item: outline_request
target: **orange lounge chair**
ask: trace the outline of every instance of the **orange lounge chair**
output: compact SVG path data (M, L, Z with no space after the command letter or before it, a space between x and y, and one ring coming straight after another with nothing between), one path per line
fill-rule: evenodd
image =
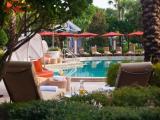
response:
M51 77L53 76L53 71L46 70L42 68L42 64L40 59L36 60L34 60L33 63L35 68L36 74L38 77L48 77L46 78Z

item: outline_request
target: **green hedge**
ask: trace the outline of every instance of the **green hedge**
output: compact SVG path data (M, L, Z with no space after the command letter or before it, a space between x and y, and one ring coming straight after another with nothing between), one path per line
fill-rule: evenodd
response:
M134 107L139 106L160 106L160 88L156 87L145 87L147 88L143 87L124 87L119 89L118 89L114 91L113 90L112 97L112 101L111 99L112 103L110 103L114 106L136 106Z
M150 86L151 85L159 86L160 88L160 63L156 63L158 64L153 65L154 70L151 80L149 82Z
M148 107L153 106L160 106L160 88L158 87L122 87L124 88L115 89L112 93L100 92L93 93L86 96L74 96L66 100L78 102L85 103L98 106L100 105L104 107L107 106L131 106L135 107L139 106L143 107L148 106Z
M154 108L144 107L140 108L132 107L111 107L97 108L97 107L86 104L79 103L75 102L66 102L60 101L62 102L48 101L32 101L34 102L27 103L23 103L17 104L3 105L3 109L4 107L5 106L7 109L8 119L11 120L159 120L160 118L160 108Z
M120 65L120 63L112 63L111 65L110 63L108 70L106 83L111 86L115 86L115 84L118 72Z

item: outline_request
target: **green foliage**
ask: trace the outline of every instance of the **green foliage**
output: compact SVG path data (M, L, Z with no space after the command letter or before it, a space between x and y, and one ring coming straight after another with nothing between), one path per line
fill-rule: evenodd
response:
M103 108L101 111L101 114L99 119L102 120L106 120L104 119L109 120L149 120L153 119L155 120L160 119L160 115L158 114L160 111L160 109L158 108L153 108L155 109L149 108L136 108L132 107L134 108L126 107L105 107L107 108Z
M115 4L116 4L117 9L115 10L111 9L107 9L106 12L106 20L108 24L107 32L108 31L118 31L122 33L128 33L132 32L136 30L140 30L142 27L140 19L141 21L141 5L139 0L117 0ZM110 4L113 4L113 2L110 2ZM109 0L112 1L114 0Z
M82 31L86 31L88 28L89 24L90 24L95 13L97 8L95 6L91 5L85 10L84 9L82 15L73 19L73 23L74 23L82 29Z
M94 116L97 110L92 106L80 103L72 102L64 102L46 101L33 101L35 102L25 103L15 104L11 105L8 109L9 109L9 116L11 119L20 120L29 120L27 119L35 120L53 120L51 119L58 120L62 120L66 119L67 120L84 119L88 120L93 119L95 119L96 116Z
M7 35L3 29L0 29L0 47L1 47L5 46L8 41L8 39Z
M118 72L120 65L119 63L112 63L114 64L110 64L108 70L106 83L111 86L115 86L115 84Z
M107 107L97 108L96 106L92 106L87 104L70 101L66 102L60 101L35 101L27 103L1 104L0 107L1 108L9 115L9 119L16 120L29 120L27 119L36 120L106 120L104 119L111 120L159 120L160 118L160 108L158 107L153 108L145 107L115 107L117 106L111 107Z
M92 33L102 34L106 32L106 24L107 26L105 16L105 10L101 9L97 9L97 10L94 16L93 17L93 18L88 28L88 31ZM99 37L95 37L97 38L93 38L89 41L88 45L89 44L93 46L95 45L103 47L105 42L105 38Z
M155 106L159 106L160 104L160 88L156 87L149 87L145 88L141 87L124 87L119 89L118 89L114 91L113 90L112 99L112 104L118 106L150 106L154 107Z
M60 48L56 47L53 47L49 48L49 51L60 51Z
M0 49L0 61L2 57L4 55L4 51Z
M99 104L103 106L108 106L110 104L109 99L106 98L108 98L107 94L106 94L99 92L93 92L95 93L91 93L87 95L82 96L76 95L71 97L71 98L65 100L69 101L73 101L77 102L86 103L92 105L99 105Z
M125 87L117 89L115 89L112 93L100 92L93 93L85 96L79 96L77 95L72 97L67 100L72 101L78 102L85 103L96 106L102 105L103 107L110 106L121 106L126 107L130 106L135 107L153 107L160 106L160 88L156 87L153 87L149 86L151 87Z
M160 63L156 63L158 64L153 65L154 71L152 75L152 77L150 81L149 80L149 84L153 85L158 86L160 87Z
M80 0L82 1L76 0L73 1L69 0L62 1L52 0L37 0L39 1L35 0L26 0L28 4L30 4L32 6L33 10L37 10L40 13L39 16L43 21L44 19L48 21L49 20L51 20L55 22L56 20L59 23L63 23L70 19L72 19L74 17L80 16L82 14L83 10L85 10L89 5L90 4L92 3L92 0Z
M97 47L97 51L101 53L104 53L104 51L103 47L99 47L98 49Z

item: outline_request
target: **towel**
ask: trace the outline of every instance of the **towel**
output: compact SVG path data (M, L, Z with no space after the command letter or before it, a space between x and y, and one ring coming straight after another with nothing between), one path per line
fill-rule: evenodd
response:
M57 86L46 86L42 85L44 86L40 86L40 91L48 91L57 92L58 88Z
M53 79L59 81L64 81L66 77L64 76L53 76Z

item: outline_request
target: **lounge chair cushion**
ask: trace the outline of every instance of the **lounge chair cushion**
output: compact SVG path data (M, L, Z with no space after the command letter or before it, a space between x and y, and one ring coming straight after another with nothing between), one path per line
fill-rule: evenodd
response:
M153 70L151 62L140 62L138 63L122 63L120 67L116 82L116 87L130 86L134 86L138 85L140 86L144 86L148 85L148 82L151 76Z

